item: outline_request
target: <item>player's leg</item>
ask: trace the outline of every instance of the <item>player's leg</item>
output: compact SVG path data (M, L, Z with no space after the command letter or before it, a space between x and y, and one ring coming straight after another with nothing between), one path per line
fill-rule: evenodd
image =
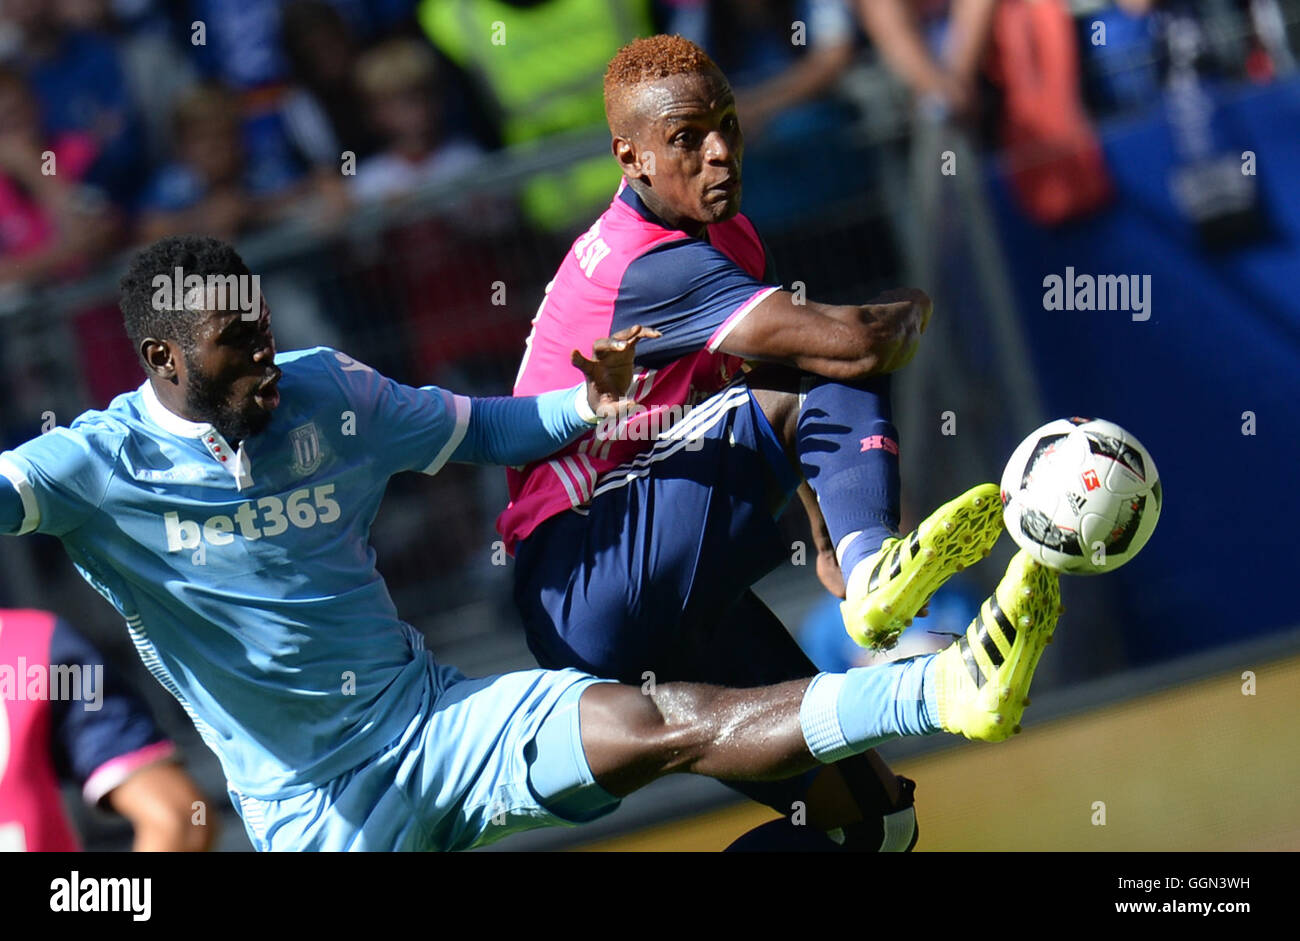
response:
M1059 596L1055 576L1021 552L965 637L943 653L751 689L733 689L697 683L666 683L645 687L602 681L575 671L533 671L469 680L450 668L437 668L433 700L412 727L415 740L383 759L429 848L460 849L491 842L516 830L589 821L614 809L622 797L668 773L698 773L725 780L768 781L786 779L866 751L893 737L949 731L992 742L1010 736L1018 727L1034 668L1055 624ZM372 829L372 821L354 821L354 826Z
M395 773L396 787L414 810L408 814L420 822L429 849L452 851L491 844L516 831L591 821L615 809L620 801L595 782L582 750L579 723L579 700L591 685L614 685L576 670L533 670L469 679L450 666L432 666L431 701L421 706L422 718L411 746L402 751Z
M811 850L808 831L833 834L821 840L821 848L876 852L882 849L908 849L915 829L911 804L912 784L900 779L873 750L793 778L774 782L732 782L732 787L754 800L774 808L785 816L781 826L763 826L740 841L738 849ZM817 668L797 645L782 623L752 591L746 591L721 617L711 617L707 623L688 624L688 630L697 641L689 661L683 664L687 676L704 682L736 688L753 688L817 674ZM705 544L704 552L723 551Z
M739 688L758 687L817 672L780 623L747 588L788 558L789 549L775 523L774 511L796 489L799 479L745 386L737 384L695 407L690 421L698 436L689 441L661 440L625 474L611 473L584 514L562 514L548 521L518 547L515 598L525 623L530 647L543 668L571 667L648 689L657 683L684 681ZM805 811L810 826L824 830L851 828L861 842L879 849L883 819L898 808L899 781L877 757L853 758L843 772L826 770L780 781L731 781L733 788L785 815Z
M833 382L779 367L763 366L750 373L748 382L791 463L804 475L815 492L845 578L847 597L842 607L847 630L858 643L878 649L891 647L929 597L954 573L988 555L1002 528L997 486L983 483L939 508L909 534L898 535L900 489L898 431L893 425L889 375L854 384Z
M976 740L1001 741L1018 732L1033 672L1054 630L1061 609L1057 576L1022 551L1013 558L1003 579L962 638L940 653L746 690L687 683L662 684L648 693L637 687L604 683L584 690L580 702L582 748L593 777L610 795L623 796L666 774L688 772L724 779L763 780L783 779L869 749L891 738L946 730Z

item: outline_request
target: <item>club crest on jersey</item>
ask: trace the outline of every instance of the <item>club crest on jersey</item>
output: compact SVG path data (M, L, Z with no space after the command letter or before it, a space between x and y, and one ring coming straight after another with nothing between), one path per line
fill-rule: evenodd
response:
M297 476L306 476L315 472L320 466L324 458L319 432L314 422L296 428L289 433L289 441L294 457L290 468Z

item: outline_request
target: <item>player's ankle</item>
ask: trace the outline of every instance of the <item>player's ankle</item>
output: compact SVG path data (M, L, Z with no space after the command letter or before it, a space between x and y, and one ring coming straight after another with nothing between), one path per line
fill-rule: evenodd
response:
M937 721L938 708L934 678L934 665L937 655L929 654L869 667L855 668L843 674L822 673L815 677L806 690L800 712L800 722L810 754L824 763L833 763L898 737L934 734L941 729Z
M837 548L837 554L845 579L846 593L849 598L860 597L866 594L871 570L874 566L874 560L890 538L897 538L897 534L884 529L868 531L860 531L845 538Z

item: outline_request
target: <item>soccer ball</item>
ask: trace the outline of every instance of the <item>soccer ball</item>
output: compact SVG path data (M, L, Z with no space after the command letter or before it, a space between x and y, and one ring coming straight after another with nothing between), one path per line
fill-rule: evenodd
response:
M1016 543L1045 565L1063 574L1090 575L1114 570L1137 554L1152 534L1161 512L1162 496L1156 465L1147 450L1130 434L1112 422L1096 419L1071 418L1054 420L1033 432L1016 448L1002 475L1001 490L1005 524Z

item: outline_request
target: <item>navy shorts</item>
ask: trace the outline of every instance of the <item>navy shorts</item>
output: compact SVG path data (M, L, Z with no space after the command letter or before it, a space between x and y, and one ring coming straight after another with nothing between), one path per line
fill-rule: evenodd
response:
M791 555L792 548L782 535L775 518L801 482L747 385L741 380L699 404L675 428L691 423L688 438L662 439L635 460L603 476L590 504L546 521L516 548L515 600L525 623L530 648L543 668L569 667L636 685L683 681L747 688L815 675L818 671L750 587ZM810 774L787 782L735 783L736 789L786 814L806 788Z

